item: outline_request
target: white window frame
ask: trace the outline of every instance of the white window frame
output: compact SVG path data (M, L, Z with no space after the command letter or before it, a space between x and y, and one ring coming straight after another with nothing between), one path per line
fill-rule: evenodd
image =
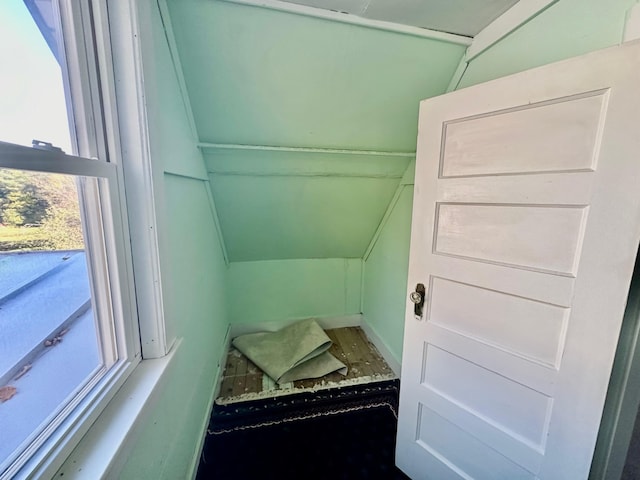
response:
M74 103L68 107L76 120L76 132L81 155L92 158L107 158L109 162L118 166L124 232L128 241L126 245L130 277L135 280L135 292L131 289L138 316L136 328L139 332L142 359L162 358L170 352L175 339L167 339L165 327L165 302L163 297L158 233L162 228L155 208L162 196L162 172L155 176L152 163L145 100L145 91L140 37L142 33L138 19L137 0L57 0L66 42L67 72L77 82L70 82L68 98ZM84 143L89 146L86 150L81 149Z
M171 346L165 335L154 191L144 99L144 87L135 0L112 1L88 0L58 0L57 6L64 37L60 48L67 101L73 139L80 156L0 143L0 167L70 174L87 177L80 190L85 202L83 211L85 235L96 248L87 248L88 267L92 273L92 291L99 292L94 308L104 322L99 324L109 368L85 388L87 394L69 406L66 416L51 426L47 439L34 444L0 478L51 478L72 453L77 456L79 441L85 436L84 447L92 443L86 439L98 435L107 422L103 419L93 425L107 407L116 408L130 417L120 429L123 439L133 427L133 423L155 389L173 356L168 354ZM120 396L131 391L142 393L137 402L137 413L121 408ZM146 359L165 357L160 360L140 363L142 356ZM106 296L110 297L111 305L100 303Z
M78 63L68 63L69 77L78 79L69 86L74 116L86 125L86 132L76 131L81 146L84 137L90 145L92 132L96 132L94 144L99 148L96 154L90 149L79 153L91 158L108 158L109 163L117 165L125 235L127 239L127 257L133 260L126 266L136 273L130 275L135 281L135 292L131 289L136 304L142 359L163 358L171 351L175 338L167 338L165 327L165 301L163 297L159 242L158 235L163 226L156 206L162 204L162 181L164 171L153 169L147 118L141 42L142 29L139 21L137 0L58 0L67 45L67 59Z
M101 407L111 391L118 388L140 361L139 341L135 328L135 317L128 309L127 279L123 247L122 222L116 166L103 161L88 159L53 151L44 151L28 147L0 142L0 167L39 172L74 175L78 177L79 194L83 199L81 211L85 239L87 264L90 275L92 308L101 355L101 363L92 373L87 381L67 404L59 405L61 409L41 432L34 432L28 439L29 444L12 462L0 476L4 480L31 470L43 462L33 460L40 456L44 462L51 457L51 452L68 442L67 433L83 417Z
M162 358L170 352L176 339L167 337L165 326L165 300L163 296L160 257L159 234L165 226L161 224L162 217L157 214L158 205L163 203L163 170L153 168L147 117L141 40L142 32L136 0L89 0L94 6L95 26L98 31L97 52L102 67L101 77L107 80L105 95L109 100L114 136L117 138L127 194L128 213L136 286L142 353L144 359Z

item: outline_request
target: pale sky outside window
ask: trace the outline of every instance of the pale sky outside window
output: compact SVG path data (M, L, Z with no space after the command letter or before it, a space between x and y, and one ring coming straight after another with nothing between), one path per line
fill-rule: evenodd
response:
M72 153L61 71L57 62L22 0L0 0L0 141L30 146L32 140L36 139L52 143L68 153Z

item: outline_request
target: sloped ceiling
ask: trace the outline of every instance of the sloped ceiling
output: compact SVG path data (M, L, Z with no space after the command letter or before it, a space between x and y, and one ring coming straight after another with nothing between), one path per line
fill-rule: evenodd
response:
M416 138L418 102L424 98L442 93L446 88L466 47L459 45L252 7L216 1L173 0L170 4L174 29L200 140L206 142L325 148L414 151Z
M473 37L496 18L515 4L518 0L368 0L283 0L289 3L293 3L323 9L353 14L368 19L384 21Z
M465 46L253 7L210 0L169 0L171 19L200 142L264 146L397 152L415 152L419 100L444 92L463 54ZM230 261L300 258L362 257L411 157L298 152L221 149L203 149Z
M292 152L251 151L206 149L204 153L229 257L235 261L248 261L272 259L319 258L362 258L410 160L406 157L361 156L351 155L303 154Z

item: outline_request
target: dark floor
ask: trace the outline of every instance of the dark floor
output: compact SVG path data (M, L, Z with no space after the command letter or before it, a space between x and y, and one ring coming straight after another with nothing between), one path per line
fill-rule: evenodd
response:
M202 479L350 479L408 479L394 465L395 438L397 422L397 401L398 381L394 380L373 386L360 386L313 394L301 394L275 400L267 405L265 402L242 406L216 406L213 412L197 478Z

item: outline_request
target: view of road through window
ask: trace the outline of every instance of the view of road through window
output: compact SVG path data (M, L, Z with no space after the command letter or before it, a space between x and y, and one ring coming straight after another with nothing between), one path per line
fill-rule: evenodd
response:
M0 437L0 475L67 406L102 364L92 305L79 196L80 177L55 173L55 163L49 173L27 169L3 168L4 158L0 158ZM0 5L0 90L0 142L31 146L34 139L39 150L54 145L64 152L73 153L61 71L55 18L50 2L31 2L29 10L22 0L4 0Z

